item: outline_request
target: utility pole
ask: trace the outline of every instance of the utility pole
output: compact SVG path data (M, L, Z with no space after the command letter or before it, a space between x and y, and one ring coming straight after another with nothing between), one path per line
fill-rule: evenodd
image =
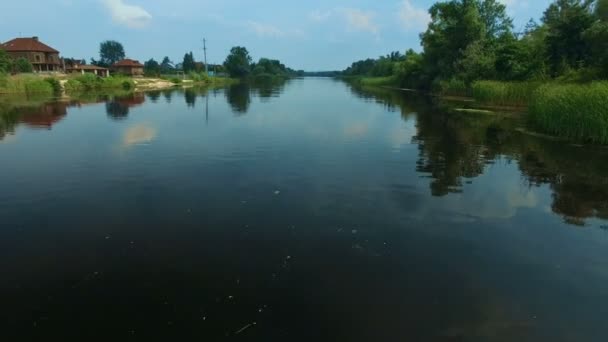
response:
M207 57L206 40L207 39L203 39L203 43L204 45L203 49L204 51L204 55L205 71L207 76L208 76L208 72Z

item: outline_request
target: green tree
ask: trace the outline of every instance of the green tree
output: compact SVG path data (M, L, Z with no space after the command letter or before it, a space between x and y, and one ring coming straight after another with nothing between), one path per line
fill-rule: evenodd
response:
M584 34L584 38L591 49L591 57L589 58L589 62L592 67L597 68L598 77L608 78L608 0L598 0L595 9L595 15L597 19L589 29Z
M194 57L192 52L185 54L182 65L182 68L185 73L187 73L195 70L196 67Z
M590 55L591 48L584 38L584 32L591 28L595 20L594 16L590 9L592 1L582 0L556 0L545 12L543 18L543 23L547 26L548 32L546 39L547 50L546 51L553 76L557 76L565 72L569 69L575 69L584 65Z
M20 58L14 61L14 68L16 72L23 73L29 73L33 72L33 68L32 64L26 59L24 58Z
M173 62L168 58L170 57L164 57L160 65L161 74L162 73L169 73L174 69Z
M431 18L427 31L421 34L421 39L425 52L425 67L432 80L446 79L456 74L458 62L469 45L483 38L486 31L480 13L477 0L452 0L434 4L429 11Z
M155 60L154 59L150 59L144 63L144 71L146 75L152 76L156 76L160 74L161 70L159 63Z
M507 15L506 6L502 3L495 0L477 0L479 1L477 5L479 10L480 15L485 27L486 38L492 40L511 33L513 26L513 20Z
M12 71L13 66L13 62L11 58L5 50L0 49L0 73L8 73Z
M100 59L97 63L100 65L108 67L125 58L125 52L122 44L116 41L109 40L101 43L100 46Z
M596 7L596 14L600 20L607 21L608 21L608 0L597 0Z
M249 54L248 50L244 47L237 47L232 48L224 63L225 68L231 77L245 77L249 75L251 71L251 65L252 59Z

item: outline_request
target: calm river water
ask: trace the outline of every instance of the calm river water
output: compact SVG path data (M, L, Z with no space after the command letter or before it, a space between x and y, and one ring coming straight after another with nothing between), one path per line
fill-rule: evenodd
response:
M358 89L336 80L310 78L263 86L238 85L222 90L186 90L85 98L68 102L0 99L0 328L2 341L133 340L224 341L608 341L608 149L576 146L519 133L526 121L517 114L494 115L466 113L418 95L378 89Z

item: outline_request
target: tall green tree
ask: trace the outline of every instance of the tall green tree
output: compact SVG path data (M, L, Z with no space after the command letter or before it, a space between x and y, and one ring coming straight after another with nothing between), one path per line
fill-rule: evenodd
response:
M506 6L502 3L495 0L478 0L477 7L478 7L482 22L484 22L486 38L490 40L496 39L507 34L511 34L513 27L513 20L507 14Z
M122 44L116 41L109 40L101 43L100 46L100 59L97 63L104 66L110 66L121 60L125 58L125 53L124 48Z
M231 77L245 77L249 75L251 71L251 65L252 59L249 54L248 50L244 47L237 46L232 48L224 63L225 68Z
M192 52L185 54L182 65L183 71L187 73L195 70L196 66L193 54Z
M160 65L159 64L156 60L152 59L150 59L144 63L144 71L146 75L155 76L159 75L161 71Z
M5 50L1 49L0 50L0 73L8 73L12 71L13 63L12 59L11 58Z
M174 69L173 62L167 56L165 57L164 57L160 65L160 69L162 73L168 73L172 71Z
M592 1L584 0L558 0L551 4L544 14L543 19L543 23L547 26L548 32L546 39L547 51L547 55L553 76L556 76L570 69L578 68L586 63L591 52L591 46L585 41L584 32L592 27L595 18L591 10Z
M421 39L425 54L425 67L433 80L446 79L456 74L458 62L469 45L483 38L486 33L485 24L480 14L478 0L452 0L433 4L429 11L431 18L427 31L421 34Z

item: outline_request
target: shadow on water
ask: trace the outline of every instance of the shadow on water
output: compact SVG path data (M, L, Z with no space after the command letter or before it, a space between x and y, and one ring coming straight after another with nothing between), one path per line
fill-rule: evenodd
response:
M431 195L440 197L465 191L465 185L485 173L487 167L502 158L517 164L529 187L549 185L553 193L552 211L563 217L566 223L583 226L588 218L608 219L608 150L600 147L583 147L521 133L518 128L525 126L525 121L520 114L504 113L479 114L458 112L442 101L409 93L377 88L366 88L350 86L352 92L358 97L381 103L391 109L400 111L404 119L417 112L417 132L413 142L418 145L419 157L416 168L419 173L429 178Z

